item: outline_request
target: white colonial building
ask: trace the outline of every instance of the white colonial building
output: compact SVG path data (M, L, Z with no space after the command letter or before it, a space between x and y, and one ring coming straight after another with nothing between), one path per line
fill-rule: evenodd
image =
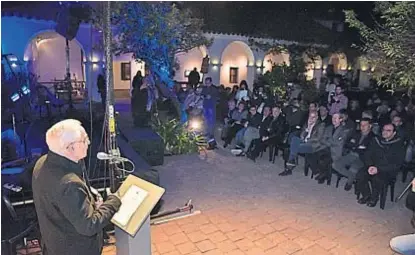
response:
M39 82L50 82L65 78L66 66L65 38L55 31L56 23L54 18L58 7L40 8L35 10L19 12L19 10L2 10L1 29L1 45L3 54L11 54L15 62L12 66L17 69L24 67L28 69L37 76ZM203 58L208 55L210 59L209 72L203 77L212 77L214 84L232 86L245 79L251 87L257 75L271 69L271 61L277 64L285 62L289 65L289 53L285 54L273 55L263 51L251 48L249 42L250 36L209 32L205 34L209 38L213 38L213 43L208 47L200 47L176 56L180 65L180 69L176 70L174 79L179 82L187 81L187 75L195 67L200 71ZM90 24L81 23L76 36L69 44L70 52L70 71L73 79L84 81L88 90L96 101L100 100L96 87L97 76L102 73L105 66L102 49L95 48L103 33L95 28ZM343 74L349 69L359 70L359 84L362 88L368 85L368 73L371 69L361 61L356 65L349 64L346 55L337 53L316 61L308 67L307 75L308 79L315 79L317 86L328 65L332 65L336 73ZM132 79L138 70L144 71L144 63L137 63L127 54L120 56L114 56L113 62L114 78L114 87L117 92L126 92L130 90ZM280 41L287 44L302 43L291 41ZM261 40L272 40L265 38L255 38Z

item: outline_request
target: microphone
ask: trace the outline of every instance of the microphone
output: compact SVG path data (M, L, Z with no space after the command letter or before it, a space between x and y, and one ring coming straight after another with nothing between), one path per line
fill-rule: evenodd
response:
M128 159L118 156L108 154L104 152L98 152L97 154L97 158L100 160L112 160L124 162L122 161L129 161Z

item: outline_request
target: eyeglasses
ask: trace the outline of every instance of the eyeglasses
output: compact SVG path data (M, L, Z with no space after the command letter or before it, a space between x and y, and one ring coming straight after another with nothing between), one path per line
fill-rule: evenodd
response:
M88 137L85 137L84 139L70 143L66 148L68 149L71 145L78 143L81 143L89 145L90 143L90 141Z

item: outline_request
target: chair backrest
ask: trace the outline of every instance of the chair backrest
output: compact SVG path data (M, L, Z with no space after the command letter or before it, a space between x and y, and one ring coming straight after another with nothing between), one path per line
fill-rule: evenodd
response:
M13 206L8 197L4 194L2 194L2 206L3 204L6 210L7 210L6 213L10 214L10 216L13 221L17 221L18 219L17 214ZM2 193L4 193L3 191Z

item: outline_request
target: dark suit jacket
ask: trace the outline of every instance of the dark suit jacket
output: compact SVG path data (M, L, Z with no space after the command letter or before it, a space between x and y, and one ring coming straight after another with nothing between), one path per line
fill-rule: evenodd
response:
M374 136L373 132L371 130L369 133L365 138L360 141L362 135L361 131L359 131L355 130L351 135L347 141L344 146L345 153L355 152L359 154L359 156L362 160L363 162L363 156ZM366 149L359 149L360 146L362 146Z
M317 122L313 128L311 132L311 135L307 142L307 143L311 144L312 147L314 152L318 151L325 148L324 141L323 141L325 133L325 127L324 123ZM300 135L300 139L304 140L307 135L306 132L307 124L305 124Z
M76 163L57 154L50 152L38 160L35 166L32 179L33 197L41 232L43 245L43 254L46 255L100 255L103 243L103 228L110 223L110 220L122 204L118 197L111 195L108 198L99 208L95 208L95 199L82 177L82 167L81 163Z
M284 115L281 113L277 118L273 118L270 124L268 131L268 135L270 138L278 139L282 139L288 131L289 128Z
M397 175L401 165L403 164L405 155L405 148L403 142L400 138L395 136L392 140L386 141L382 138L375 137L371 142L369 146L364 155L364 162L366 167L374 166L378 168L378 171L387 174L392 177Z
M349 131L345 126L341 125L337 128L334 131L334 127L333 125L326 127L325 134L324 143L330 150L331 158L333 162L339 159L343 154L343 148L348 136L349 132Z
M262 137L268 135L268 131L267 130L270 125L271 122L273 118L271 117L273 116L269 116L265 118L260 125L260 127L259 131L260 137Z

